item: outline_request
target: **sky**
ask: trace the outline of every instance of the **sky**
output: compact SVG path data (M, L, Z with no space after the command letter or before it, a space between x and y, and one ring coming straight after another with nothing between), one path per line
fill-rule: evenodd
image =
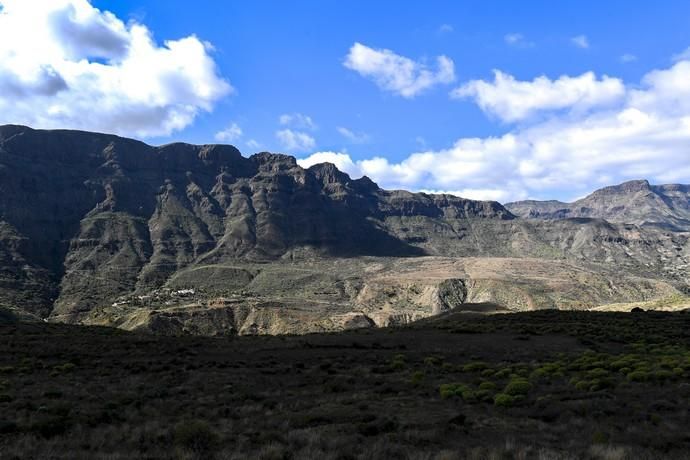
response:
M0 0L0 123L26 124L35 128L68 128L114 133L158 145L176 141L235 144L246 156L263 150L293 154L304 167L328 160L354 177L368 176L385 188L442 193L506 202L525 198L573 200L603 186L643 178L655 183L690 183L690 2L570 1L442 1L410 2L378 1L266 1L238 2L167 0Z

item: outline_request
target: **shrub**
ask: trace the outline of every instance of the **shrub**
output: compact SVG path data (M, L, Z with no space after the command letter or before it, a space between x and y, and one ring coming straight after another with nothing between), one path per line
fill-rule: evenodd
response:
M640 370L636 370L627 374L627 379L634 382L645 382L649 380L649 375L647 372Z
M515 396L520 395L526 395L532 389L532 385L528 380L518 378L513 380L505 387L504 392L509 395Z
M663 369L655 371L653 374L652 373L654 380L661 381L672 379L674 377L674 373L671 371Z
M405 355L401 354L396 354L392 359L391 363L390 364L391 369L396 370L401 370L405 368L406 364L406 359Z
M479 390L475 392L475 397L480 401L487 402L491 402L493 399L494 394L493 391L489 390Z
M501 407L509 407L513 406L516 402L516 398L509 394L503 393L499 393L494 396L494 405Z
M608 376L609 372L606 370L602 368L595 368L586 372L587 377L595 379L598 378L603 378Z
M589 381L585 380L580 381L578 380L571 380L571 384L578 390L583 391L588 391L590 388L591 384Z
M505 378L510 376L511 372L509 368L505 368L495 372L494 377L501 379L501 378Z
M471 388L467 385L460 383L452 383L448 384L442 384L439 388L440 394L442 398L446 399L454 396L458 396L469 402L476 400L476 396Z
M491 391L496 389L497 387L498 386L494 383L489 381L484 381L480 383L479 388L481 390L486 390Z
M198 454L207 454L216 449L218 442L218 436L212 429L208 423L202 420L192 420L178 423L175 427L173 438L175 445L183 448Z
M482 371L481 371L480 375L483 377L493 377L496 372L495 370L491 369L486 369Z
M454 368L453 364L445 362L444 362L441 367L442 367L442 370L446 372L450 372L454 370Z
M464 371L462 372L474 372L486 370L488 367L487 363L481 362L472 362L463 366L462 370Z
M420 385L424 378L424 373L421 371L416 371L412 374L411 379L411 381L413 385Z
M461 391L460 396L462 397L463 401L470 403L475 402L479 399L477 394L474 390L468 389L463 389L465 390Z

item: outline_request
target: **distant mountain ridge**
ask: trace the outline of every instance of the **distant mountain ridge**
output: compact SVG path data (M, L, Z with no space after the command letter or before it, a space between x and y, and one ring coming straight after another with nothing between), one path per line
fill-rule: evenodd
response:
M546 201L526 200L504 204L506 208L516 215L525 218L553 220L567 218L601 218L614 223L633 224L643 226L651 225L675 231L690 231L690 185L678 184L652 185L646 180L634 180L617 185L605 187L595 191L586 197L571 203L567 203L553 200Z

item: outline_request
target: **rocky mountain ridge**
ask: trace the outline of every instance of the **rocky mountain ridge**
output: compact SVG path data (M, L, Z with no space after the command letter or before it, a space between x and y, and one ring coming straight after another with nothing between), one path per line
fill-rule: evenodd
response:
M291 156L264 152L248 157L229 145L194 145L178 143L155 147L117 136L66 130L46 131L11 125L0 127L0 304L54 320L151 328L153 323L166 330L223 331L225 322L232 331L293 332L405 321L457 306L483 289L483 299L501 299L506 308L586 308L608 302L641 301L685 292L690 249L688 234L588 218L545 221L518 218L498 202L470 200L452 196L382 190L368 178L352 179L329 163L302 169ZM525 257L576 264L588 273L570 283L538 281L555 275L547 271L520 285L501 261ZM558 290L582 288L610 265L648 283L642 291L632 288L638 282L606 274L610 285L598 285L581 305ZM478 272L443 268L447 257L495 259L494 268ZM195 288L195 298L167 298L156 303L154 293ZM414 276L398 277L400 261L412 263ZM429 279L428 271L442 273ZM475 286L465 292L461 286Z
M568 218L601 218L614 223L634 224L644 226L655 226L674 231L690 231L690 185L679 184L651 185L647 180L635 180L597 190L586 197L571 203L566 203L554 200L546 201L527 200L509 203L505 205L513 214L525 218L545 219L550 220Z

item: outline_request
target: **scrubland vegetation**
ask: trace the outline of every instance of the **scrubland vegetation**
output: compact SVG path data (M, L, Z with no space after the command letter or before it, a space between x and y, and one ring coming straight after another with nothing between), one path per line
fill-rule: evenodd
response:
M0 458L192 458L333 459L404 458L416 459L493 458L687 458L690 450L690 313L609 313L544 311L486 317L453 313L419 322L409 327L302 336L224 338L157 337L104 328L43 324L8 324L0 326Z

